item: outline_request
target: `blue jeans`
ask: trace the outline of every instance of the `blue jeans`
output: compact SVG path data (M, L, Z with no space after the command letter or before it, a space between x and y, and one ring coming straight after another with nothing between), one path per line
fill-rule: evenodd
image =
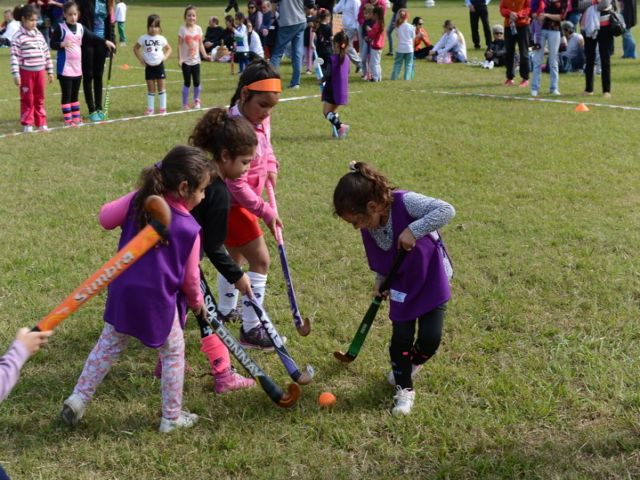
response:
M626 29L622 37L623 51L622 58L632 59L636 59L636 42L631 32L631 29Z
M270 63L274 68L279 69L280 63L286 47L291 41L291 57L293 70L291 82L289 86L295 86L300 84L303 50L304 31L306 27L306 23L302 23L297 25L287 26L281 26L278 28L275 46L271 56Z
M541 48L533 52L533 72L531 90L537 92L540 90L541 70L542 64L544 60L544 52L545 42L548 44L550 80L550 91L552 92L558 89L558 78L559 74L558 63L558 55L561 38L561 31L549 30L543 29L541 33Z
M391 20L388 25L387 32L388 45L389 49L388 51L393 54L393 38L392 33L395 28L395 24L397 17L397 12L393 12Z

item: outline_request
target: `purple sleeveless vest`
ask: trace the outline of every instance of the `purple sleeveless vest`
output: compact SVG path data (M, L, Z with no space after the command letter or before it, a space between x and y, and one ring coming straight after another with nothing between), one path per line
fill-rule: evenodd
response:
M330 80L332 84L333 94L333 99L336 105L346 105L348 102L348 85L349 69L350 63L349 59L346 55L341 65L340 60L340 56L336 54L331 56L331 76Z
M104 315L104 320L113 326L117 332L133 336L149 347L158 348L164 344L171 330L176 307L182 327L186 319L187 308L186 299L181 291L187 260L201 228L191 215L171 208L172 218L169 230L168 244L161 244L152 249L127 270L109 286ZM124 223L118 248L119 250L139 232L133 209L134 201L132 201Z
M445 270L439 247L429 234L416 241L416 247L408 253L390 286L390 310L389 317L394 322L404 322L411 321L430 311L449 300L451 295L449 283ZM388 251L381 250L369 232L365 229L361 230L366 253L370 268L375 272L386 276L390 270L397 251L398 237L407 226L415 220L410 216L405 207L403 197L408 192L397 190L393 192L392 213L392 248Z

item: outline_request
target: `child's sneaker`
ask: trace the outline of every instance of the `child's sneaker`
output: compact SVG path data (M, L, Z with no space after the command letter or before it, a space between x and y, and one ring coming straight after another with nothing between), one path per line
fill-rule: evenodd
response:
M193 426L197 423L198 419L198 415L184 411L181 411L179 417L176 419L172 420L162 417L159 429L160 433L167 433L172 431L176 429L185 428L189 428Z
M242 318L240 314L237 309L234 308L231 310L226 314L222 314L222 313L218 311L217 315L219 320L223 323L225 324L230 323L234 323L242 320Z
M160 109L159 112L160 115L166 115L167 113L167 109Z
M47 125L40 125L42 126L38 127L38 131L49 131L49 129Z
M70 426L75 426L83 417L87 406L78 394L72 394L64 401L61 413L61 417L64 422L65 423Z
M190 108L189 104L183 104L182 107L183 110L190 110Z
M72 127L76 126L76 123L72 121L65 121L64 123L64 127Z
M339 138L338 131L338 129L334 126L336 125L332 125L332 136L335 138Z
M350 129L350 126L346 124L343 123L339 129L338 130L338 138L340 139L345 139Z
M201 107L201 101L199 99L195 99L197 100L194 100L194 109L200 109Z
M98 111L93 111L95 112L90 113L88 117L91 122L97 122L102 120Z
M154 113L154 109L146 109L144 115L146 116L153 115Z
M23 130L24 133L28 133L33 132L33 126L31 125L24 125Z
M523 88L528 87L529 87L529 81L525 79L524 79L519 83L519 87Z
M414 379L418 372L422 369L423 365L413 365L412 363L411 378ZM393 371L390 371L387 375L387 380L390 385L395 386L396 386L395 377Z
M243 326L240 330L239 343L246 348L259 349L266 352L273 352L274 348L273 344L266 331L261 325L260 325L245 333Z
M229 368L227 372L215 376L215 392L219 394L253 387L256 382L250 378L246 378Z
M411 411L415 398L415 391L411 389L402 389L399 385L396 388L396 393L394 396L394 406L392 409L392 414L395 416L408 415Z

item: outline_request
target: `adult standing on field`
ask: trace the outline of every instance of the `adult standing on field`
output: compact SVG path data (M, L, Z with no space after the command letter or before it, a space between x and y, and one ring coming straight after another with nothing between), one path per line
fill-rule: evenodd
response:
M289 83L288 88L298 89L300 85L300 79L302 64L304 32L306 27L306 20L305 5L315 4L312 0L293 0L282 0L279 4L278 28L276 36L276 41L274 49L271 55L270 63L277 70L279 68L286 46L291 42L291 58L293 70L291 82Z
M528 49L529 40L530 6L530 0L500 0L500 12L504 19L506 51L506 80L503 85L510 86L514 85L514 68L515 46L517 42L520 58L519 71L521 78L520 87L529 87L529 72Z
M585 95L593 95L594 85L594 71L597 47L600 57L601 76L603 96L607 98L611 97L611 66L610 59L613 46L613 37L610 24L611 0L600 0L595 3L590 0L579 0L579 8L585 10L581 20L581 31L584 35L585 45Z
M93 45L88 42L82 44L82 68L84 96L89 112L89 119L94 122L105 120L102 103L103 95L103 80L104 68L107 56L107 47L100 45ZM90 31L97 36L115 43L114 32L114 0L76 0L79 13L79 21L85 29Z
M478 24L482 22L485 44L488 47L492 40L490 25L489 20L488 5L491 0L465 0L465 3L469 10L470 23L472 35L472 39L475 49L479 49L481 48Z
M636 59L636 42L630 29L637 24L637 11L636 0L619 0L618 3L625 21L626 29L622 37L623 52L622 59Z
M358 70L361 69L361 59L354 46L354 39L358 39L358 32L359 28L358 19L358 13L360 8L361 2L360 0L341 0L334 6L334 12L343 14L342 15L343 28L348 38L348 46L346 52L351 62L355 65Z
M545 43L548 49L548 56L550 76L550 95L561 95L558 88L559 72L558 63L561 38L561 22L564 20L568 6L567 0L553 0L544 2L544 11L537 16L542 19L542 24L540 48L534 51L533 56L533 79L531 89L531 94L533 97L537 96L541 85L541 70L544 59Z
M387 29L387 36L389 48L387 55L392 57L393 53L393 38L392 33L395 28L395 24L397 19L398 11L401 9L407 9L407 0L390 0L392 5L392 17Z

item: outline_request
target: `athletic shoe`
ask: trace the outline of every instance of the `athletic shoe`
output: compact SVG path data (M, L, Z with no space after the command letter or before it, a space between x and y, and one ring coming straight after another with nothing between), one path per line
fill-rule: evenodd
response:
M167 110L165 109L160 109L159 112L160 115L165 115L167 114Z
M519 83L519 87L524 88L529 86L529 81L525 79L524 79Z
M346 124L343 123L339 129L338 130L338 137L339 139L343 139L346 138L348 133L350 129L350 126Z
M106 120L106 115L102 110L98 110L97 112L99 116L101 122L102 121Z
M306 73L308 75L312 75L310 74L314 73L309 70L307 70Z
M511 79L507 79L506 81L505 79L504 85L507 86L512 86L514 85L514 81Z
M293 90L298 90L300 87L300 85L290 85L286 88Z
M64 123L64 127L72 127L76 126L76 123L72 121L65 121Z
M392 56L394 55L393 52L389 51L390 52L387 52L386 56Z
M49 129L47 125L43 125L37 128L38 131L49 131Z
M79 120L73 121L73 122L75 126L83 126L84 124L84 123L81 119L77 119Z
M493 62L492 60L487 62L487 67L485 68L489 69L493 69L495 65L494 60Z
M190 106L187 104L183 104L182 107L183 110L190 110Z
M538 95L538 91L536 90L532 90L531 92L531 96L533 97L537 97Z
M25 125L23 128L23 132L28 133L33 132L34 129L32 125Z
M227 372L215 376L215 392L219 394L253 387L256 382L250 378L246 378L229 368Z
M603 94L603 98L611 98L611 93L609 92L604 92Z
M242 320L242 318L239 312L234 308L235 309L230 310L227 314L223 314L219 311L218 310L217 317L218 315L218 320L224 323L225 324L230 323L234 323Z
M332 136L335 138L339 138L338 131L334 124L333 126L332 124Z
M275 349L271 340L263 326L260 325L245 333L243 326L240 330L239 342L244 348L258 349L267 352L273 352Z
M152 109L146 109L144 115L147 116L152 115L154 114L154 110Z
M412 365L411 378L414 379L418 372L422 369L423 365ZM395 377L393 371L390 371L387 375L387 380L390 385L395 386L396 386Z
M102 120L98 111L93 111L95 112L90 113L88 117L91 122L97 122Z
M162 433L167 433L172 431L176 429L185 428L189 428L193 426L197 423L198 419L198 415L184 411L181 411L179 417L176 419L172 420L162 417L160 424L159 431Z
M392 409L392 414L395 416L408 415L411 411L415 398L415 391L410 389L402 389L399 385L396 388L396 393L394 396L394 406Z
M194 100L194 109L200 109L201 107L201 101L199 99L195 99L197 100Z
M70 426L75 426L83 417L86 409L86 405L79 395L74 393L67 398L63 403L61 414L62 421Z
M559 90L557 89L550 92L550 94L554 96L560 96L561 94Z

